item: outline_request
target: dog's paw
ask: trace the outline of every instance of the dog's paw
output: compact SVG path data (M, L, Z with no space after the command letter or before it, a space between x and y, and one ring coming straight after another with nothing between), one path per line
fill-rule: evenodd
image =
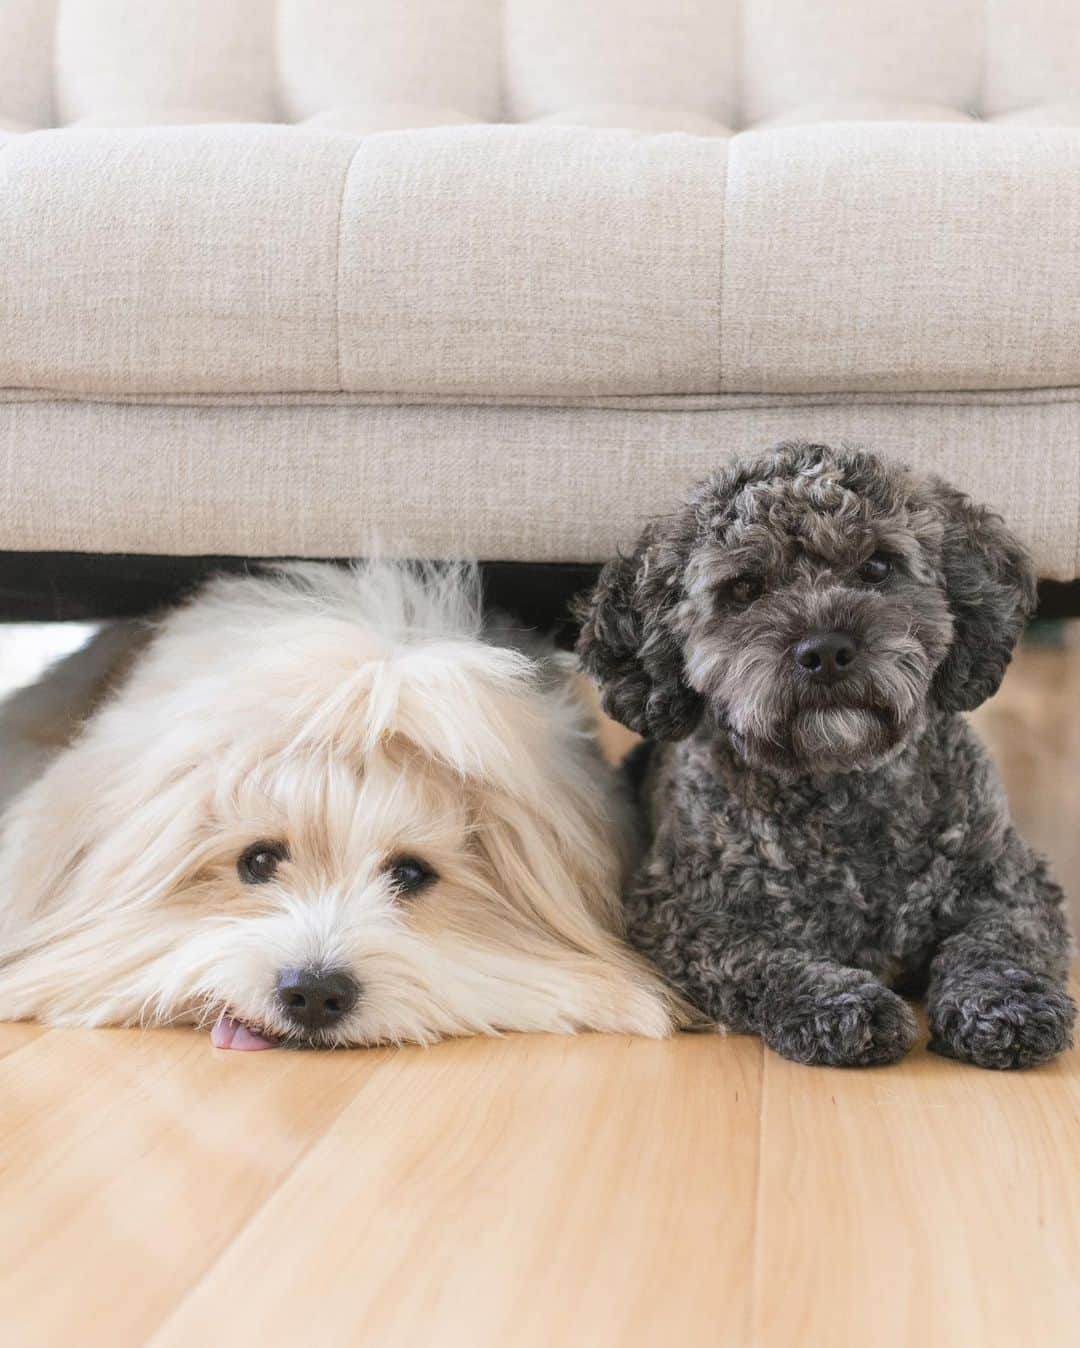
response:
M780 1055L806 1065L848 1066L880 1065L895 1062L909 1050L918 1031L912 1009L905 1001L876 980L867 977L849 985L797 997L769 1018L763 1032L764 1040Z
M1071 1046L1077 1011L1074 1001L1064 989L1050 979L1015 967L1005 967L972 979L945 984L932 990L928 1007L931 1036L928 1047L933 1052L990 1069L1027 1068L1047 1061Z

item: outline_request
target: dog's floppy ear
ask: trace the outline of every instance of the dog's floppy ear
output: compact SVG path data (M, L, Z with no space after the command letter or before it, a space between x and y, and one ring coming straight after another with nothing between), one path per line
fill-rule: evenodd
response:
M1016 643L1036 602L1036 579L1031 559L1022 544L1013 536L999 516L973 503L958 490L937 482L936 499L946 512L942 559L946 596L954 622L951 648L935 674L932 692L938 704L949 711L972 710L998 691Z
M600 686L605 713L648 739L667 740L684 739L697 725L704 708L703 700L684 680L682 641L672 629L671 618L682 593L681 577L692 549L697 520L689 507L680 514L648 524L631 556L617 558L605 566L591 595L576 607L582 626L577 649L582 666Z

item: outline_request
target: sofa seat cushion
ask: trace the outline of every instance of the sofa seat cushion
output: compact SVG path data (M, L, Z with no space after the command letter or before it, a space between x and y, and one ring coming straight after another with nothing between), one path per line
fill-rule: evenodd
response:
M724 136L566 126L451 125L368 134L319 126L237 125L50 130L10 136L0 146L0 387L77 396L263 395L324 394L564 399L769 393L871 393L1030 388L1080 385L1080 131L1067 127L837 121Z

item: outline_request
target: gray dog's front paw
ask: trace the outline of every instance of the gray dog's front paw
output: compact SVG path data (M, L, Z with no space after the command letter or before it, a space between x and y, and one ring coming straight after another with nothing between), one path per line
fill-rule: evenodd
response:
M901 1058L913 1044L917 1030L914 1015L908 1003L874 979L867 978L841 986L809 990L768 1009L761 1032L767 1044L783 1056L806 1065L861 1066L888 1064Z
M1071 1046L1077 1007L1068 993L1052 980L1022 969L1003 965L992 970L980 970L965 978L954 976L937 988L932 988L928 1006L931 1036L929 1050L992 1070L1031 1067L1047 1061Z

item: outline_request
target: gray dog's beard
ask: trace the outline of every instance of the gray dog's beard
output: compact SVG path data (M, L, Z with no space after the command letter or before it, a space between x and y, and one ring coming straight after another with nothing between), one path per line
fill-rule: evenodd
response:
M774 672L767 678L747 677L750 662L740 660L731 691L722 686L710 696L712 729L726 734L747 765L787 777L863 770L880 765L918 734L924 726L929 668L877 666L875 674L841 691L797 687L793 681Z
M901 723L888 710L869 707L805 708L797 712L770 737L741 734L729 726L729 736L741 757L751 766L784 776L807 775L863 770L878 766L902 748L921 727L922 717L915 718L908 724Z
M923 729L930 667L910 654L906 661L878 660L865 677L851 681L843 690L803 687L766 660L756 670L752 659L741 658L732 670L732 683L716 689L711 698L715 725L726 732L740 756L751 766L786 776L844 772L877 767Z
M923 698L886 696L890 690L872 682L863 688L852 688L847 696L833 695L828 698L790 691L761 701L752 707L737 706L735 716L729 703L723 724L738 753L752 767L765 769L783 776L812 775L864 770L881 765L920 732L926 722Z

